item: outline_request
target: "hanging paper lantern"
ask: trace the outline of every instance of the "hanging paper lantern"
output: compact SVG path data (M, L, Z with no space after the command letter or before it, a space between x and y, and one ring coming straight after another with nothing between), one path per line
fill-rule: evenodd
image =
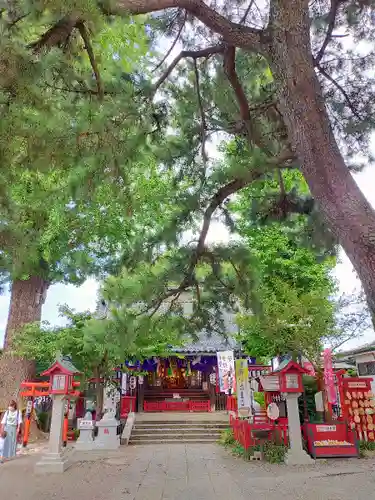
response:
M133 389L133 391L136 387L136 377L132 376L131 375L129 383L130 387L130 389Z

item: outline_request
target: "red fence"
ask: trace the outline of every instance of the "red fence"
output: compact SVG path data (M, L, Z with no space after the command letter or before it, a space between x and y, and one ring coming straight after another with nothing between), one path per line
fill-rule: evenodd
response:
M136 398L135 396L123 396L121 397L120 410L120 416L122 419L127 418L128 414L132 412L135 412Z
M237 415L237 398L234 396L227 396L227 411L230 412L235 412Z
M203 400L201 401L144 401L144 412L166 412L170 411L185 412L211 412L211 405L210 400Z
M252 424L245 420L241 420L230 415L230 424L233 430L235 439L246 449L257 445L261 442L260 438L256 436L257 431L261 431L268 434L267 439L269 441L273 440L288 446L288 428L287 424L280 424L276 425L272 423L266 424Z

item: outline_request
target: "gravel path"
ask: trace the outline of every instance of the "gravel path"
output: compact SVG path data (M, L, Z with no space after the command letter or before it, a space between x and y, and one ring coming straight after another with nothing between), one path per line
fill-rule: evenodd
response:
M183 445L169 445L122 447L120 451L106 454L77 454L70 469L62 475L37 476L33 475L33 466L38 457L34 455L24 456L0 466L0 492L7 492L5 497L14 500L51 500L55 498L62 500L249 500L278 500L287 495L290 500L367 500L375 498L375 460L354 460L327 462L319 462L313 466L298 468L246 462L232 457L218 445Z

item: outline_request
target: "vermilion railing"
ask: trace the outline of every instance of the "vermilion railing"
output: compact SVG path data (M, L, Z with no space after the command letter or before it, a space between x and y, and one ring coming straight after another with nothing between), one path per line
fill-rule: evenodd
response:
M237 415L237 398L234 396L227 396L227 411L230 412L235 412Z
M169 411L188 412L211 412L211 405L210 400L203 400L201 401L144 401L144 412L165 412Z
M278 424L271 423L265 424L252 424L245 420L241 420L231 415L230 418L230 424L233 430L235 440L237 441L246 449L260 444L261 440L255 436L256 431L263 431L268 433L268 440L273 440L288 446L288 427L286 423Z
M125 418L127 417L129 413L134 412L135 412L136 398L135 396L123 396L121 397L120 410L120 417L124 419Z

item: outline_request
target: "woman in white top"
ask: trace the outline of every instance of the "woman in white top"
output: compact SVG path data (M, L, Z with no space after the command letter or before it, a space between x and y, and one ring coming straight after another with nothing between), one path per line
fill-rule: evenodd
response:
M21 412L17 408L17 404L13 399L9 404L8 410L5 413L2 419L1 424L1 433L6 432L6 436L4 441L3 458L11 458L16 455L17 443L17 437L20 432L21 428L22 420L22 416Z

